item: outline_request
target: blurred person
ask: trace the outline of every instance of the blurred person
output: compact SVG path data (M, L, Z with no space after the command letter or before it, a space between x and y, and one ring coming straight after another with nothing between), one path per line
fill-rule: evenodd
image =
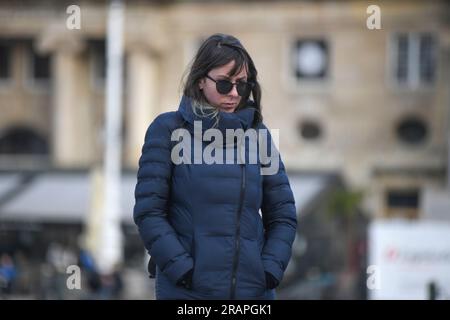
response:
M45 295L47 299L65 299L68 292L66 283L67 277L66 269L71 265L76 265L77 261L77 257L73 250L68 247L56 242L51 242L48 247L46 254L46 265L44 265L42 270L45 274L46 281L49 281L45 285L46 291Z
M101 279L100 274L94 261L94 259L87 249L80 249L79 256L79 264L82 270L84 275L86 275L87 282L88 288L91 294L95 296L101 288Z
M143 242L151 257L150 272L156 272L155 289L156 299L275 299L275 289L282 279L290 258L297 225L293 194L280 156L276 152L277 170L274 174L261 175L262 162L259 154L256 164L236 162L236 155L232 164L208 164L190 160L183 163L173 163L171 133L178 128L184 128L189 134L182 139L191 147L198 138L196 126L201 125L201 132L212 128L228 138L226 130L262 130L268 134L269 148L273 145L271 137L262 121L261 104L261 90L257 78L257 71L251 57L240 41L231 35L215 34L204 41L194 59L185 83L183 95L177 111L163 113L156 117L147 130L140 160L135 193L134 220L138 227ZM220 135L215 137L215 154L222 155L238 147L236 140L226 141ZM201 151L210 146L201 138ZM244 140L245 153L250 152Z
M17 271L16 267L12 258L9 254L3 253L0 257L0 286L1 296L3 297L12 293L13 284L17 276Z
M115 266L113 273L102 275L100 277L100 287L98 291L98 298L105 300L117 300L122 298L123 284L122 274L121 267Z

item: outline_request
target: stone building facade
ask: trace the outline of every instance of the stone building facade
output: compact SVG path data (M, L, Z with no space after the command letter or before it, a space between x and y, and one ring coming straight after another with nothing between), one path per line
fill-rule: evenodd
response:
M182 76L202 39L216 32L233 34L241 40L252 56L258 69L262 90L263 114L268 127L280 130L280 149L288 170L294 172L338 172L354 188L366 191L365 206L375 217L396 216L418 217L422 215L422 201L425 190L440 188L446 183L450 98L450 6L444 1L379 1L381 29L370 30L367 26L369 1L257 1L224 3L203 1L136 1L126 1L125 30L125 76L123 135L123 162L125 168L136 170L146 128L158 113L177 109L180 97ZM88 169L101 159L104 110L105 45L107 1L80 1L81 30L69 30L66 26L68 1L0 1L0 165L2 170L43 169Z

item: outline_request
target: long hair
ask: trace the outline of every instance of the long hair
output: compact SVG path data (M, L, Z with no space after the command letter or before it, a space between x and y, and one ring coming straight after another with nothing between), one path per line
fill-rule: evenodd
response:
M261 89L257 79L257 71L251 57L238 39L230 35L218 33L212 35L204 41L198 50L194 58L190 68L184 86L183 94L195 101L193 104L193 111L197 114L196 110L200 107L201 114L217 118L219 110L209 105L202 91L198 85L200 80L206 76L212 69L223 66L234 60L235 64L230 72L229 76L237 75L243 68L247 69L247 81L254 83L252 89L247 96L242 96L239 104L235 110L239 110L248 106L252 107L256 109L254 120L252 126L255 126L263 120L262 114L261 97ZM253 102L249 105L250 94Z

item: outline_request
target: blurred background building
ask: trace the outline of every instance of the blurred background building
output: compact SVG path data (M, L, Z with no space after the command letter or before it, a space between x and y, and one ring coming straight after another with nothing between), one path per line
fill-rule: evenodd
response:
M450 214L449 142L450 98L450 5L445 1L264 1L170 1L128 0L125 4L123 103L121 213L124 238L121 298L152 298L151 280L146 280L145 253L132 219L137 165L147 127L159 112L177 110L181 92L181 79L202 40L216 32L229 33L240 39L255 61L262 87L263 115L268 128L280 129L280 150L288 171L298 210L299 228L292 259L278 293L281 299L368 299L367 276L370 251L369 227L375 223L401 220L417 224L427 220L448 225ZM105 127L106 44L108 1L0 1L0 253L5 253L4 264L9 266L10 256L17 267L12 293L34 298L86 298L91 296L65 288L65 266L80 263L80 251L86 243L82 236L98 198L92 172L102 164ZM74 3L80 7L81 29L67 29L67 8ZM366 22L371 15L367 10L373 3L379 7L381 28L370 30ZM111 279L86 279L86 286L94 288L99 282L110 283ZM52 274L59 274L62 280L58 282Z

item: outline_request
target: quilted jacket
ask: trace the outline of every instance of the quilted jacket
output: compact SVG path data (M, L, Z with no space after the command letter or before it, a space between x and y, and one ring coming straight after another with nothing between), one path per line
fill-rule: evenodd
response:
M177 111L163 113L156 117L147 130L140 160L135 194L134 218L145 247L157 265L156 278L156 299L275 299L275 290L266 288L265 273L269 273L280 282L291 256L291 248L295 237L297 223L294 199L281 157L278 155L278 170L273 174L262 176L260 156L254 164L248 159L242 163L238 163L237 140L229 143L218 141L224 155L229 147L234 151L234 163L195 163L194 155L182 155L191 160L176 164L172 162L171 152L175 142L171 140L171 134L175 128L183 127L191 138L191 146L199 142L203 151L212 141L194 141L194 121L202 124L202 132L214 126L214 120L208 117L200 117L193 113L190 98L183 97ZM233 113L219 112L218 128L225 135L227 129L248 129L252 127L255 110L250 105ZM192 287L188 289L176 284L188 270L192 270ZM268 129L262 122L253 128ZM270 153L272 144L270 135L267 147ZM247 143L244 149L248 158L249 147Z

